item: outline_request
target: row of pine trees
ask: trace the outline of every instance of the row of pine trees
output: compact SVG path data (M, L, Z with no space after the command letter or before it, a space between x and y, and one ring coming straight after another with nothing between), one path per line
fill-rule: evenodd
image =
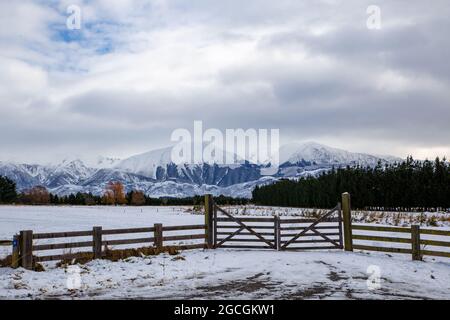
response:
M302 178L296 181L284 180L274 184L255 188L253 195L253 202L262 205L323 208L333 208L339 201L343 192L351 192L352 207L360 209L388 210L399 211L431 210L443 208L450 208L450 163L438 158L434 161L416 161L410 156L406 161L383 166L379 163L376 167L351 167L334 169L317 177Z

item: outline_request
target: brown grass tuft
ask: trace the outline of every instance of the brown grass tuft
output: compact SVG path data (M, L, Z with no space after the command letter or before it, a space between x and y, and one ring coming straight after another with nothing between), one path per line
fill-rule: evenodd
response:
M103 259L115 262L126 259L132 257L141 257L158 255L165 252L171 255L178 255L179 253L177 247L167 246L160 249L153 247L149 247L126 249L120 249L112 250L114 249L105 248L102 258ZM69 259L63 260L57 263L57 267L62 267L73 264L85 264L88 262L93 260L93 253L87 253L81 257L74 259Z

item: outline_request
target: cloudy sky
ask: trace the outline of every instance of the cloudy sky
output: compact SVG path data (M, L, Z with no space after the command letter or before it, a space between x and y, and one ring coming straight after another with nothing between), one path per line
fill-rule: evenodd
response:
M73 156L87 158L102 155L123 157L168 145L172 131L178 128L192 129L194 120L202 120L206 128L279 128L282 143L311 140L353 151L404 156L411 154L419 158L450 155L450 2L446 0L423 1L419 0L311 0L307 1L287 0L114 0L12 1L0 0L0 159L28 162L47 162ZM77 5L81 10L81 30L69 30L66 25L70 5ZM368 29L368 5L377 5L381 10L381 29Z

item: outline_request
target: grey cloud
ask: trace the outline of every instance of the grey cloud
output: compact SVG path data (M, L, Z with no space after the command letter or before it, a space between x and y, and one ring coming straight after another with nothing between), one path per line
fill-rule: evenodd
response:
M117 19L118 25L98 24L98 33L86 29L87 44L64 44L51 39L39 49L21 48L19 57L35 57L25 62L42 66L47 71L48 83L39 93L16 94L13 88L0 97L0 145L3 155L28 158L31 150L50 159L55 152L68 152L72 150L90 154L113 154L115 149L121 152L135 152L167 144L172 130L182 127L190 129L194 120L203 120L206 127L224 128L280 128L282 134L294 139L318 140L331 136L367 141L375 153L383 149L386 140L397 147L450 146L447 140L450 135L450 66L448 62L450 42L444 32L450 28L450 8L447 1L437 1L431 4L420 1L379 1L385 26L380 31L370 31L365 26L367 1L229 1L169 1L166 6L149 6L144 0L125 17L119 11L99 13L100 18ZM227 51L231 62L208 72L208 61L193 61L204 78L202 85L197 85L197 73L191 74L192 83L169 85L165 88L140 90L127 87L119 90L92 82L92 87L84 87L67 97L66 88L89 77L98 57L94 50L106 35L118 52L111 53L111 66L122 54L130 54L140 46L128 42L128 36L140 31L156 36L161 31L172 31L186 26L199 26L195 50L212 43L221 43L225 49L236 43L256 43L255 55L241 61L231 61L233 52ZM385 72L399 74L414 84L399 88L380 88L376 80ZM311 26L330 27L329 31L319 35L311 33ZM0 35L0 44L9 48L12 42ZM185 60L167 61L161 59L161 63L188 64ZM8 79L0 78L0 85L6 86ZM85 70L79 74L73 67ZM48 35L46 30L39 39ZM49 56L41 57L43 51ZM65 63L69 67L60 69Z

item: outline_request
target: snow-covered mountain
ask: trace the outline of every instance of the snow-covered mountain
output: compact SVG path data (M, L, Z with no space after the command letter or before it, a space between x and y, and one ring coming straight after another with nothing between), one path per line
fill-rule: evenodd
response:
M330 147L313 142L308 142L304 143L293 143L285 145L280 148L280 164L296 164L308 162L318 165L338 165L343 164L354 165L373 166L377 164L380 159L383 161L389 161L388 159L384 159L376 156L360 153L355 153L335 148Z
M132 173L139 174L157 179L158 168L163 168L171 163L171 157L172 147L167 148L154 150L146 153L134 156L124 160L115 165L115 169L123 171Z
M355 153L322 145L314 142L288 144L280 148L280 166L277 173L270 176L263 175L265 166L246 162L230 165L223 165L204 163L192 164L182 163L176 164L171 161L171 148L160 149L137 155L120 161L114 158L100 158L96 165L88 166L80 160L64 161L56 165L34 165L0 162L0 175L6 176L15 181L19 190L23 190L36 185L43 185L56 194L63 195L79 192L91 192L95 194L102 194L108 181L120 181L127 190L139 189L154 197L169 196L178 197L200 195L206 193L219 194L236 197L250 197L255 186L271 183L281 178L295 178L311 175L316 175L335 167L351 165L374 166L380 161L384 163L402 160L391 156L382 157L359 153Z

